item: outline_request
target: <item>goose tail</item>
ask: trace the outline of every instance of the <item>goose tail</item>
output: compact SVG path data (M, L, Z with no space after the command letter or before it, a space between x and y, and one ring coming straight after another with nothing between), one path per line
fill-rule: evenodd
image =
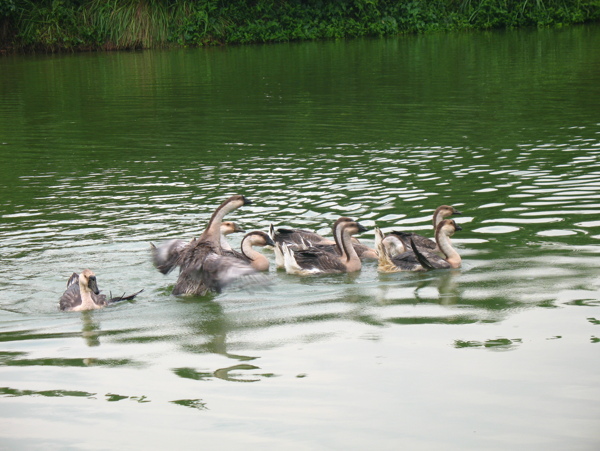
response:
M110 293L110 296L109 303L111 303L128 300L132 300L139 294L145 290L142 289L135 293L128 295L123 294L123 295L115 297L112 297L112 293Z

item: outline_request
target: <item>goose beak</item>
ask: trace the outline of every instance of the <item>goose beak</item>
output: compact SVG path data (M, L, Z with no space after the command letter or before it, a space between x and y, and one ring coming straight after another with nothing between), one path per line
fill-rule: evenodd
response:
M462 215L462 212L457 210L454 210L452 214L455 215Z
M356 225L357 223L359 233L366 232L368 229L359 223L357 221Z
M457 223L455 226L455 230L457 231L461 231L462 230L462 226L461 228Z
M93 293L97 295L99 294L99 290L97 286L97 281L95 276L90 276L88 282L88 287Z
M252 205L253 203L252 201L244 196L242 196L243 200L243 205Z
M271 237L267 236L265 238L265 246L275 246L275 244Z

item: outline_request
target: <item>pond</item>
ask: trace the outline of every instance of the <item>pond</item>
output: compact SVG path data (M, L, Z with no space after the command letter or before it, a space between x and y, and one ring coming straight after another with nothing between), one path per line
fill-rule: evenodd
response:
M204 444L230 449L549 449L591 450L600 447L600 80L600 26L563 29L412 36L382 39L137 52L6 56L0 60L0 362L0 444L9 449L196 449ZM369 229L359 239L372 246L375 230L411 230L431 236L431 214L438 205L451 204L464 213L455 218L462 228L452 239L463 260L461 269L383 274L374 261L365 261L360 273L302 277L275 269L273 250L263 250L271 262L268 286L197 297L170 295L178 274L161 275L150 261L150 243L199 236L215 208L232 194L245 194L253 203L227 216L247 230L268 230L270 225L306 228L328 235L336 218L350 215ZM60 312L57 304L71 273L93 268L103 293L143 291L136 299L93 312ZM229 241L238 248L243 234L232 234Z

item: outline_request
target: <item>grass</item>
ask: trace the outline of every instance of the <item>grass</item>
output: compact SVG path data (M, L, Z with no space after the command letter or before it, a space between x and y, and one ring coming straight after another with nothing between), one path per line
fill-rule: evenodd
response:
M57 51L102 49L106 50L154 48L164 46L194 46L325 39L365 36L381 36L447 30L510 28L529 26L559 26L600 20L600 0L304 0L240 0L236 1L200 0L0 0L0 49Z

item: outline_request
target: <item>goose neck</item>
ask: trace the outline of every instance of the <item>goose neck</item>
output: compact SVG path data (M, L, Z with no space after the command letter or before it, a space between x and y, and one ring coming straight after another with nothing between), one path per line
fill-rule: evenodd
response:
M454 269L455 268L459 267L461 263L461 257L455 249L452 244L450 238L441 227L436 234L436 240L438 244L440 251L445 255L446 259Z

